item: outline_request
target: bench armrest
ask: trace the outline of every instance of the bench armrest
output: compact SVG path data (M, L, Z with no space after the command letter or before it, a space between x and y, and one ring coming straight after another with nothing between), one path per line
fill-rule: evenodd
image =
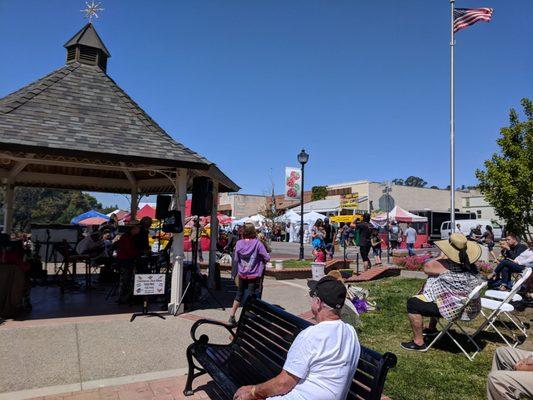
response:
M233 330L235 326L219 321L211 319L201 319L196 321L191 328L191 337L194 342L203 342L207 343L208 339L207 335L201 335L199 339L196 338L196 331L198 327L204 324L208 324L215 325L223 327L230 332L233 338L235 338L235 333Z

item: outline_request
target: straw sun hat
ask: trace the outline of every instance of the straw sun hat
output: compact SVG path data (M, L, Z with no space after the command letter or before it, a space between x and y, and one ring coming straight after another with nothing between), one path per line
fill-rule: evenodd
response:
M452 261L459 264L463 264L460 255L461 251L465 251L470 263L476 262L481 256L481 247L478 243L468 240L462 233L452 233L448 240L435 241L435 245Z

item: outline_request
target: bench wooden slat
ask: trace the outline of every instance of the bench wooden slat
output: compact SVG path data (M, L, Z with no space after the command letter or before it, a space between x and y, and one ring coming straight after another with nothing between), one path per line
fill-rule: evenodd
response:
M272 376L261 369L261 364L255 359L241 349L239 351L233 353L229 363L225 366L229 376L233 378L239 386L255 384L262 382Z
M282 357L272 352L269 354L264 351L258 351L262 346L258 340L251 335L247 333L242 333L242 338L244 343L240 346L253 354L255 358L259 360L271 371L279 371L284 361ZM276 356L277 360L273 358ZM263 348L262 350L267 350Z
M284 359L290 347L291 346L286 347L279 339L265 328L264 328L259 325L249 322L246 328L242 330L242 334L246 333L247 334L256 335L261 338L261 342L262 346L266 348L271 352L275 353Z
M373 383L373 376L368 375L361 371L362 370L357 369L354 376L354 381L363 384L364 386L371 387Z
M279 331L276 326L263 319L254 319L248 321L248 325L247 327L256 331L261 332L262 335L269 338L269 341L275 343L277 347L287 352L290 348L290 347L296 336L297 335L291 335L285 334L284 336L280 336Z
M267 302L262 304L258 302L253 302L250 306L249 310L256 311L260 315L286 330L287 332L292 333L296 333L300 331L311 324L309 322L288 313L284 311L277 307L269 305L266 308Z
M363 357L360 357L357 368L371 375L377 374L376 373L378 368L377 368L376 364L372 363L371 363L365 359L364 354Z
M241 337L244 341L243 345L250 351L256 354L269 360L269 362L277 366L282 366L286 357L283 353L277 352L274 351L265 346L265 344L261 342L261 338L257 338L253 332L243 332ZM237 344L241 345L240 340Z
M356 398L359 396L365 399L367 399L369 394L371 390L370 387L368 387L357 381L353 381L349 391L349 396L348 394L347 399L351 399Z
M273 335L275 340L288 350L294 339L301 330L294 332L289 332L274 323L270 320L266 318L262 315L254 314L254 317L247 320L247 324L254 324L252 325L263 327L263 329L269 330ZM245 316L248 318L248 315Z

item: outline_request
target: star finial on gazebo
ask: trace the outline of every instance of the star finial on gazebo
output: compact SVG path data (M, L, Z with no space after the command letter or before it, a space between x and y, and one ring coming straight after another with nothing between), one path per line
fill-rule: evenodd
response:
M96 3L92 0L90 4L87 0L86 3L86 8L82 10L79 10L84 13L85 13L84 19L85 18L89 19L89 23L91 23L93 17L98 18L99 18L98 12L104 11L104 8L100 8L101 4L100 2Z

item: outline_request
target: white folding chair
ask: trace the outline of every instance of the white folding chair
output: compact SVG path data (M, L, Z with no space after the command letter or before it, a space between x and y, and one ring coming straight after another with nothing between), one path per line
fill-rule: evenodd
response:
M473 337L468 334L459 323L459 321L466 321L465 319L461 319L462 314L471 301L479 297L481 291L487 284L487 282L483 282L475 287L469 295L465 303L458 314L458 318L452 321L448 321L446 325L442 324L439 319L437 322L441 329L437 336L433 340L423 351L423 352L427 351L445 334L449 336L470 361L473 361L475 356L479 353L480 349L479 345L474 341ZM454 337L449 330L454 325L462 332L475 347L476 351L471 355L466 351Z
M498 334L509 347L516 347L520 342L513 330L509 326L507 322L500 318L500 315L503 315L527 338L527 331L525 326L519 318L514 312L514 306L510 302L514 300L518 291L524 283L529 278L532 273L532 268L527 266L522 273L520 278L516 280L511 290L507 292L501 292L506 295L500 300L482 297L481 301L482 307L481 314L485 320L472 336L474 337L482 331L487 331L490 327ZM510 333L515 343L511 344L499 329L493 324L497 321L500 322ZM486 309L491 311L488 315L482 310Z
M502 301L509 295L509 291L493 290L488 290L484 293L484 297L491 299ZM522 300L522 296L518 294L515 294L511 300L512 301L517 302L515 301L520 301Z

